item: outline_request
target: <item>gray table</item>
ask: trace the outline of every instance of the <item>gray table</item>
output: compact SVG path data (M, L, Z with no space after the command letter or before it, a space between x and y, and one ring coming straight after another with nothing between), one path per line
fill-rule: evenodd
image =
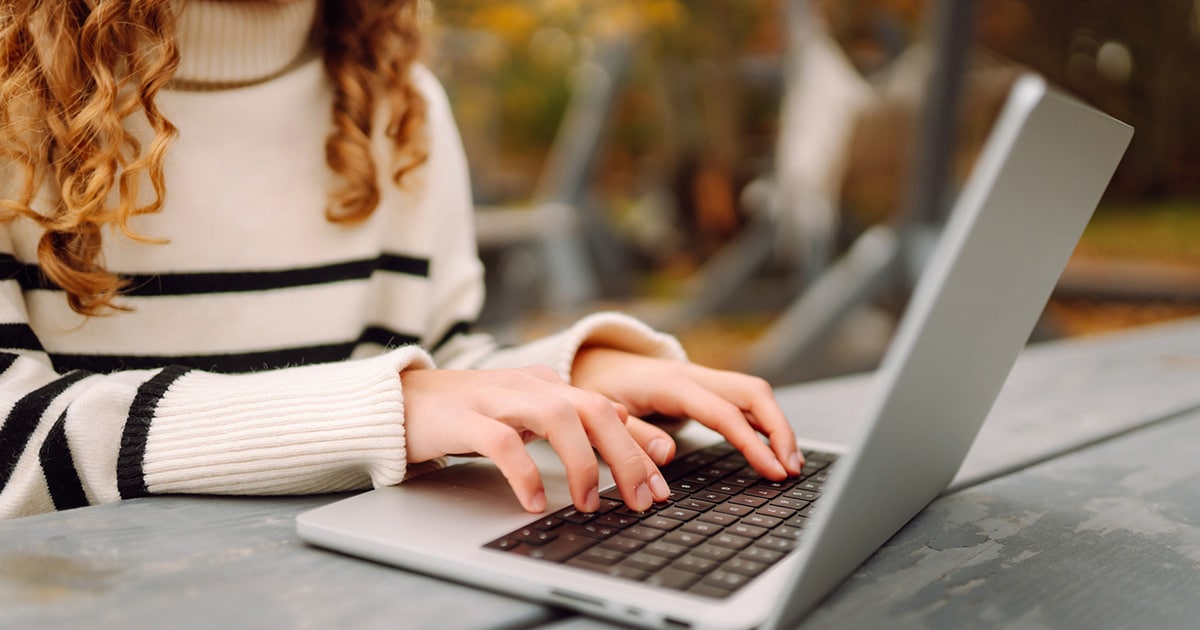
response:
M1047 627L1200 627L1200 356L1200 319L1107 337L1059 342L1029 349L1023 355L954 486L877 552L805 622L804 627ZM295 514L332 497L269 499L190 497L157 497L0 522L0 627L325 627L600 628L608 625L546 607L310 548L295 539L292 520ZM867 376L783 389L779 396L800 432L822 439L846 442L857 429L856 411L871 381Z

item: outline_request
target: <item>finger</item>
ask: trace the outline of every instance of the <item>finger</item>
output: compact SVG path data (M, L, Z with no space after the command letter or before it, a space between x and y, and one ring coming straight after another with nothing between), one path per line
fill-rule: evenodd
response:
M600 504L598 490L599 466L588 435L584 429L579 413L569 398L569 387L536 382L531 378L519 384L523 389L499 390L488 398L486 413L509 426L515 432L529 431L548 440L565 467L569 489L575 508L588 513L598 511Z
M776 454L762 441L742 410L731 402L689 379L674 387L664 388L664 392L669 391L670 400L662 401L667 409L677 404L682 413L719 432L744 455L753 468L770 479L781 480L788 476L788 471L778 460Z
M477 415L463 421L471 430L467 440L473 450L492 460L508 482L524 509L533 513L545 512L547 506L545 494L540 474L534 462L525 449L525 445L519 434L510 427L491 418L481 415Z
M772 388L768 382L758 377L731 372L714 370L695 366L694 377L699 383L744 411L751 424L768 437L770 445L778 460L793 475L799 475L804 462L802 454L796 444L795 434L775 398Z
M592 444L608 464L623 499L630 508L636 511L643 511L649 508L654 501L666 501L670 495L670 490L654 463L629 432L626 422L621 421L609 400L598 394L572 388L575 405L580 412L584 427Z
M676 445L671 435L659 427L633 416L629 416L626 422L626 428L633 438L658 466L663 466L670 462L675 455Z

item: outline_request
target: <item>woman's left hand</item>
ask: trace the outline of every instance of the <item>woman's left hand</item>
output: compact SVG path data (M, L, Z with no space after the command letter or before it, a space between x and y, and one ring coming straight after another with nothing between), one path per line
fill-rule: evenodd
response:
M767 382L760 378L735 372L712 369L686 362L654 358L601 347L585 347L577 353L572 371L572 385L599 393L625 406L631 415L627 422L629 432L660 467L674 457L675 443L665 431L638 418L652 414L694 419L717 431L742 452L754 469L774 481L799 474L804 460L796 445L794 435ZM759 438L759 433L768 436L770 447Z

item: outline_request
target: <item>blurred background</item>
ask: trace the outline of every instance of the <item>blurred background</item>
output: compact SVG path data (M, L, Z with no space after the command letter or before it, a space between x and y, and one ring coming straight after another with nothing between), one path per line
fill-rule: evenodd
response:
M695 361L755 372L782 384L869 369L876 365L904 305L920 255L878 258L879 233L936 233L937 211L918 222L908 205L930 75L937 67L937 19L947 5L929 0L437 0L428 6L430 62L449 92L470 162L489 291L482 327L513 343L561 327L582 313L604 308L624 309L681 338ZM1017 74L1030 71L1136 128L1134 139L1034 335L1035 341L1092 334L1200 313L1200 35L1200 0L982 0L970 3L958 112L936 121L951 141L946 203L968 173ZM878 270L841 286L843 305L817 300L843 260L880 260Z

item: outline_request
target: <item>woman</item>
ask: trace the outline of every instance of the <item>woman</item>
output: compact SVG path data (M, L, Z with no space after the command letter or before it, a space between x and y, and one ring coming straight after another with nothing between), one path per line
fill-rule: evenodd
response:
M590 512L599 506L596 451L610 465L626 504L640 510L670 493L656 467L672 459L675 445L666 432L638 418L651 413L694 418L722 432L763 475L776 480L799 472L802 461L787 423L763 380L688 364L678 342L620 314L596 313L557 335L509 350L468 329L482 302L482 270L475 254L468 176L456 129L440 85L416 60L419 46L415 3L318 0L70 0L54 3L2 0L0 70L0 204L0 518L160 493L281 494L325 492L399 483L420 465L448 454L478 453L494 459L525 510L546 510L541 480L523 444L546 437L564 462L575 507Z

